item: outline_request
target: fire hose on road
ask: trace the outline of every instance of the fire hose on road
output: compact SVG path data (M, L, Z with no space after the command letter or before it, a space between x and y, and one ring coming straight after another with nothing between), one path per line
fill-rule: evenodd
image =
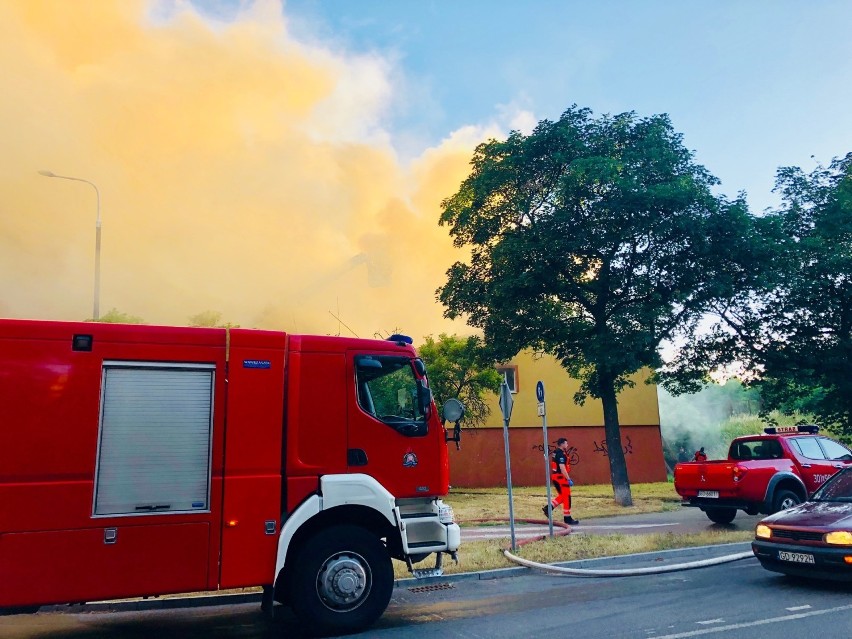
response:
M636 576L650 574L656 574L708 567L753 557L752 551L742 552L715 558L669 565L629 569L584 569L570 568L545 564L524 559L515 555L505 548L502 553L511 561L523 566L544 571L548 573L568 576L611 577Z
M713 558L675 564L642 568L612 569L595 569L571 568L546 564L525 559L513 554L510 549L502 549L504 556L511 561L519 565L557 575L581 577L615 577L634 576L672 572L708 567L750 558L754 556L751 551L740 552ZM553 536L565 536L571 533L571 527L560 522L553 522L554 527L561 528ZM523 540L516 545L520 546L545 539L548 535L542 535L528 539ZM523 523L538 524L543 522L536 520L522 520ZM503 520L476 520L476 522L491 522Z

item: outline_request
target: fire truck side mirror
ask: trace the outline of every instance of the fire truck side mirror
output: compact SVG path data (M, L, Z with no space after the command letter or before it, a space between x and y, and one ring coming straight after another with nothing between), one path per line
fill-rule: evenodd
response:
M448 434L446 437L447 442L454 441L458 450L460 447L460 433L461 435L460 421L464 414L464 406L458 399L452 398L446 401L443 407L443 422L449 421L454 422L453 434L451 438Z
M445 421L457 422L464 416L464 406L458 399L452 398L446 401L443 407L443 417Z

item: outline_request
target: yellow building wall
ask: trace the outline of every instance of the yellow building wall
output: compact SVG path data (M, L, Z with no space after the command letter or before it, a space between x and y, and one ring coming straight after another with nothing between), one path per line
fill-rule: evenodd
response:
M540 356L525 351L509 362L500 366L517 366L516 381L517 393L513 394L514 403L510 426L518 428L530 427L541 428L542 421L537 412L536 383L541 380L544 386L548 423L553 425L598 426L603 424L602 406L599 399L589 398L581 407L574 403L574 396L581 384L569 375L556 359L550 356ZM618 396L619 421L621 425L660 425L657 386L645 383L649 375L649 371L641 371L631 377L635 386L623 390ZM495 395L488 400L492 411L484 427L502 427L503 421L499 406L499 397Z

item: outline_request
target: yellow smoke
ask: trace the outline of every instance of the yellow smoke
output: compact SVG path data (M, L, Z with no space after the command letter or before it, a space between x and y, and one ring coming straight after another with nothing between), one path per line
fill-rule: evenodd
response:
M405 166L398 160L380 124L394 93L386 62L378 57L348 55L293 40L281 4L267 0L251 4L234 21L216 23L181 5L167 16L156 15L163 5L141 0L6 0L0 4L0 125L3 129L0 159L0 316L82 320L92 315L96 194L88 184L39 176L39 169L89 180L99 187L103 222L101 314L113 307L153 323L182 324L199 311L220 311L224 320L242 325L305 332L349 334L346 325L363 337L398 328L417 337L442 331L465 332L465 326L445 321L434 294L451 262L461 257L438 222L440 200L453 193L467 173L474 144L484 138L481 129L458 132Z

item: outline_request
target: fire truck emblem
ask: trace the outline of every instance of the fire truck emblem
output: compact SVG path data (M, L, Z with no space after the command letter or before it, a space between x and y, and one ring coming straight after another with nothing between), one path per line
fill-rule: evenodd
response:
M417 456L413 451L409 450L403 457L402 463L403 467L416 467L418 464Z

